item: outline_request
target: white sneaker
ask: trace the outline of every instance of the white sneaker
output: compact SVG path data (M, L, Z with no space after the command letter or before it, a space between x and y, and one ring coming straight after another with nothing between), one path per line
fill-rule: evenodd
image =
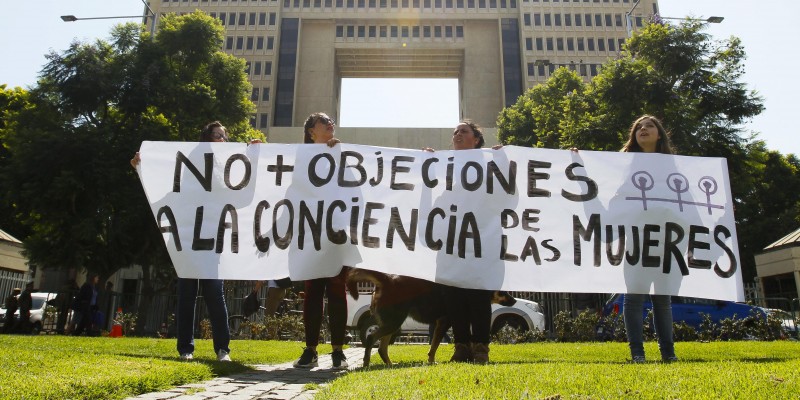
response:
M232 361L229 355L229 353L224 350L220 349L217 355L217 360L220 361L226 362L230 362Z
M193 360L193 354L191 353L184 353L179 355L181 356L179 357L181 361L189 361Z

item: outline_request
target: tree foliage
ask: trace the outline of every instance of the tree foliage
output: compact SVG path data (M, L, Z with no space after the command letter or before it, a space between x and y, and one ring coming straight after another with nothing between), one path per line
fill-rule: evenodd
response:
M28 231L24 240L27 257L33 264L53 268L81 268L98 273L104 279L123 267L138 264L144 268L146 285L155 278L174 276L160 233L154 223L137 175L128 162L143 140L197 140L201 127L209 121L220 120L228 127L233 138L263 138L262 134L250 128L249 119L253 106L249 99L250 85L244 72L244 61L220 51L224 30L218 21L200 12L183 16L167 15L160 20L158 33L153 37L136 24L119 25L111 32L111 40L86 43L75 42L63 52L49 54L36 86L27 92L0 90L0 105L3 111L0 132L4 152L0 154L0 201Z
M659 117L671 133L672 140L679 154L698 156L723 157L727 159L736 209L740 248L745 279L750 280L755 274L754 255L771 242L796 228L800 218L797 194L800 181L796 158L771 151L744 131L743 124L764 110L763 101L756 92L748 89L742 80L745 51L737 37L715 42L704 32L702 23L689 21L675 27L657 20L628 40L620 57L606 63L590 82L584 82L574 71L564 68L557 69L546 82L532 88L522 95L514 105L503 110L498 117L498 136L502 143L527 146L617 151L627 138L630 125L639 115L650 114Z

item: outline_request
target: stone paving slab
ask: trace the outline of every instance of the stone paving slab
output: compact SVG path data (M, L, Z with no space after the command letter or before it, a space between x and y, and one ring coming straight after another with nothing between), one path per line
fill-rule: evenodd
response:
M216 378L205 382L183 385L163 391L143 394L126 400L207 400L211 399L228 400L311 400L318 390L305 390L307 384L312 383L322 386L348 371L332 370L332 361L329 355L320 355L319 360L319 367L311 369L298 369L293 367L291 362L274 365L257 365L253 367L257 370L229 376ZM348 370L362 367L364 348L352 347L344 350L349 366Z

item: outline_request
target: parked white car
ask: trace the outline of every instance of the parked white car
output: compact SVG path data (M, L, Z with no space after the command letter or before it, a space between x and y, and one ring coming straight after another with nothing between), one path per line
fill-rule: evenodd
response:
M545 318L538 303L518 298L515 305L510 307L492 304L492 320L491 327L493 335L506 325L527 331L532 329L545 330ZM367 333L377 328L375 321L372 317L369 309L373 294L360 292L358 301L348 294L348 316L347 323L348 329L358 330L359 338L365 338ZM414 320L409 316L401 327L401 334L412 334L429 335L429 326Z
M31 294L32 300L32 305L30 318L31 330L31 334L37 334L41 332L44 325L45 312L48 301L55 299L57 293L43 293L35 292ZM3 307L0 311L0 329L4 328L6 310ZM19 320L19 309L15 314L15 320Z

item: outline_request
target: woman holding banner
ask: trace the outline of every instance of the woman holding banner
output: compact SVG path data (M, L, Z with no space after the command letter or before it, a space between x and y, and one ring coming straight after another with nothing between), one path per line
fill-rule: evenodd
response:
M213 279L194 279L178 278L177 285L177 299L176 322L177 349L181 360L188 361L193 359L194 345L194 334L196 299L199 291L202 286L203 298L206 304L210 318L214 350L218 361L231 361L229 354L230 333L228 323L228 312L224 297L223 280ZM201 132L200 142L226 142L228 138L227 130L218 120L206 125ZM136 168L141 160L138 152L130 161L131 165Z
M674 154L668 134L660 121L655 117L648 115L643 115L634 122L630 129L628 140L620 151L625 152L634 152ZM624 296L623 311L625 327L633 363L642 363L646 362L643 344L643 330L644 310L643 303L646 295L629 293ZM667 362L678 361L674 351L673 332L673 320L671 302L671 295L650 295L653 306L654 323L659 345L662 361Z
M324 308L323 296L327 294L329 323L331 338L332 352L331 356L333 369L347 369L348 364L342 349L345 340L347 317L346 282L346 270L342 269L340 273L334 277L313 279L305 281L305 293L303 315L306 346L300 358L293 363L294 368L310 368L318 366L318 355L316 350L320 337L320 332ZM332 148L341 142L335 136L335 121L324 113L313 113L306 120L304 126L304 144L325 144Z
M491 325L491 311L492 291L448 286L444 286L445 304L453 331L454 353L450 360L452 362L472 362L484 364L489 362L489 349ZM464 120L454 129L452 137L452 146L454 150L465 150L482 148L485 142L481 128L475 123L469 120ZM492 149L499 149L503 145L497 145ZM423 148L427 151L434 151L430 148Z

